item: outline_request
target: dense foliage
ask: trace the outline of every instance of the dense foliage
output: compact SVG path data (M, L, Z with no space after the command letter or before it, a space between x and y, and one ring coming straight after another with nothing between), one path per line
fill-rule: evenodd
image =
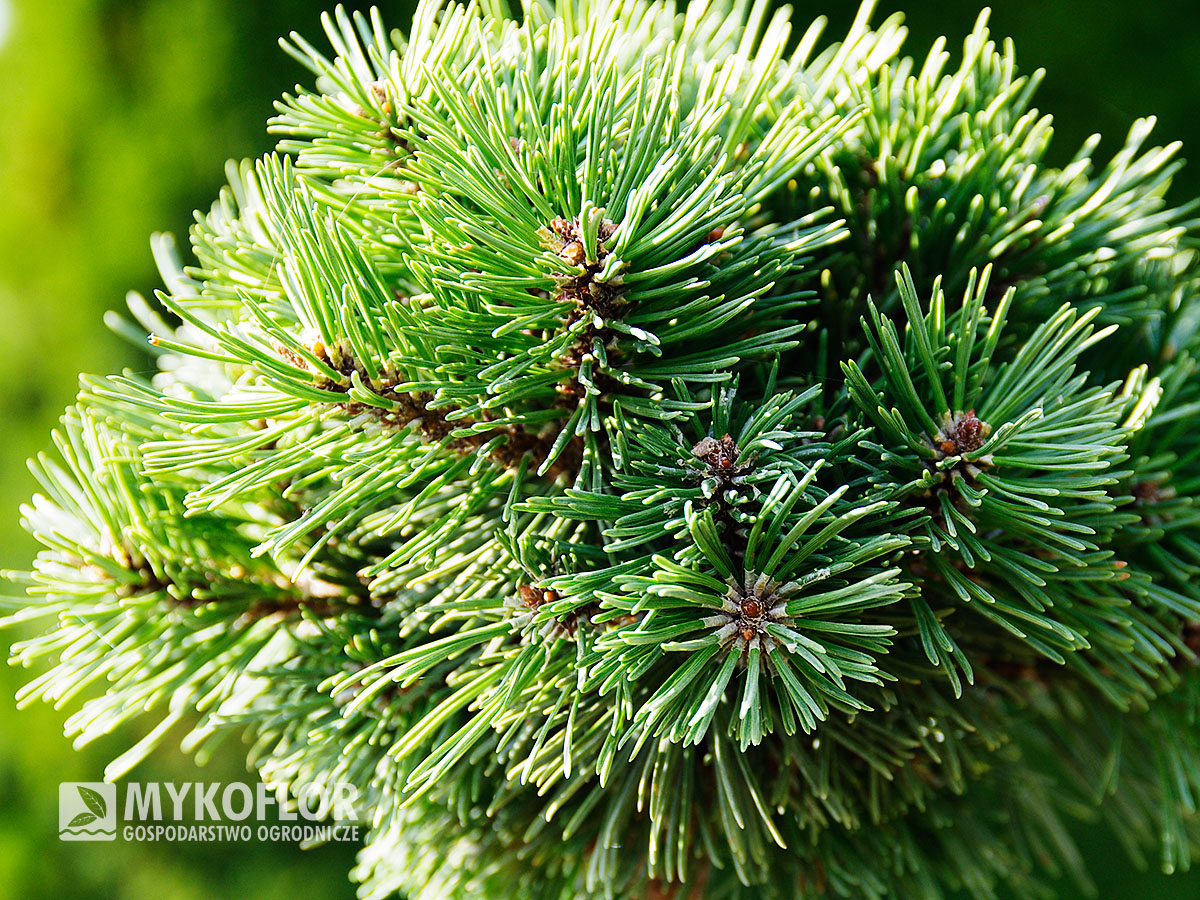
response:
M1050 124L1030 106L1037 79L1022 78L979 23L955 66L939 44L923 63L902 57L899 21L869 27L865 8L846 38L821 50L819 26L790 42L786 16L760 4L530 3L516 13L487 4L420 6L407 38L341 12L327 21L332 60L297 36L290 49L317 74L317 86L278 105L279 155L229 169L230 187L191 233L196 265L182 268L168 239L157 241L169 321L140 299L124 332L152 336L160 372L89 380L40 470L43 492L26 510L29 528L45 545L13 620L46 619L47 634L18 646L18 659L54 662L26 691L59 703L86 696L68 727L86 739L149 709L161 722L108 772L127 772L174 722L201 714L188 745L204 752L232 728L253 734L251 759L273 783L354 781L372 830L356 873L367 897L851 897L1036 894L1045 875L1080 870L1062 818L1094 807L1117 823L1134 853L1157 847L1166 868L1186 868L1197 840L1200 548L1191 534L1198 481L1195 266L1190 214L1164 203L1176 148L1144 149L1150 123L1139 122L1111 162L1093 165L1091 143L1061 170L1044 164Z

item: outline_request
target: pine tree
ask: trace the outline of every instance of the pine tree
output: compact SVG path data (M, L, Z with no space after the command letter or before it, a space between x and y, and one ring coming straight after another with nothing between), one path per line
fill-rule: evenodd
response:
M922 62L903 56L900 18L872 26L866 5L843 41L822 44L820 22L792 40L786 13L744 0L442 4L421 4L406 36L340 9L325 21L332 57L295 35L284 45L317 79L277 105L278 153L228 169L229 187L192 229L190 266L163 235L153 241L167 289L112 325L155 351L158 371L88 379L36 471L43 489L24 514L45 549L12 593L10 622L43 624L13 658L42 668L21 697L77 706L66 730L86 742L133 718L153 726L105 775L126 774L180 721L192 726L185 747L207 755L231 732L250 736L249 760L271 785L350 781L360 789L370 830L355 873L364 898L842 898L1041 897L1057 875L1088 879L1066 829L1076 815L1106 819L1134 856L1182 871L1199 843L1200 559L1195 499L1200 492L1200 378L1194 208L1166 202L1178 146L1145 149L1152 121L1139 121L1109 163L1093 163L1093 139L1062 169L1045 163L1051 122L1030 105L1040 76L1021 76L980 19L956 64L940 42Z

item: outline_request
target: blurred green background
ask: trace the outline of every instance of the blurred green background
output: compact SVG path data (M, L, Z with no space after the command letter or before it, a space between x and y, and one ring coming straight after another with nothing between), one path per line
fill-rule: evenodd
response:
M127 289L150 293L158 284L147 243L151 231L186 232L194 208L208 206L221 184L224 160L259 155L271 147L264 126L273 99L306 75L277 48L275 38L295 28L315 40L323 0L0 0L0 335L8 372L0 403L6 443L0 457L0 567L24 567L34 548L18 526L18 506L34 489L23 460L48 446L47 434L73 395L78 371L104 372L147 365L136 349L111 337L100 322L104 310L121 307ZM12 698L22 673L0 669L0 900L56 898L127 900L330 898L354 895L346 879L353 848L327 847L305 852L288 845L182 845L64 844L57 841L57 782L99 779L104 763L129 744L125 734L77 753L61 735L63 713L39 707L17 712ZM1144 0L1138 4L1056 0L1006 0L992 12L993 33L1014 38L1022 70L1049 69L1037 105L1056 117L1055 162L1065 162L1092 131L1106 135L1101 154L1112 152L1136 116L1158 115L1158 139L1200 149L1200 73L1200 11L1195 0ZM1200 900L1200 872L1170 879L1132 869L1106 836L1081 828L1080 837L1100 884L1099 900ZM911 52L922 56L939 33L956 49L981 9L973 2L914 0L908 3L881 2L875 20L901 8L909 15ZM158 753L135 776L140 780L246 780L238 748L201 770L177 753ZM798 22L828 14L832 36L847 27L856 3L796 3ZM1200 162L1176 180L1176 201L1200 194ZM406 1L380 4L389 23L403 25L411 5Z

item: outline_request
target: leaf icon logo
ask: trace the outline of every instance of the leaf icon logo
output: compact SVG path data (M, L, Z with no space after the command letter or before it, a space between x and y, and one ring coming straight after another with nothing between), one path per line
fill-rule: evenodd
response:
M89 783L61 782L59 786L59 838L66 841L110 841L115 839L117 830L116 815L117 803L116 786L108 783L96 782Z
M81 798L91 812L94 818L103 818L107 813L107 807L104 798L95 790L79 784L78 789ZM86 813L80 813L81 817L87 815ZM84 823L73 823L71 824L82 824Z

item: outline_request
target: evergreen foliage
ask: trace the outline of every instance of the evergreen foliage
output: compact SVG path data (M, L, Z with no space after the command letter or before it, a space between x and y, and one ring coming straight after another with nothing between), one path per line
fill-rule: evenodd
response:
M1030 105L1035 86L978 23L955 67L941 44L921 63L903 56L900 20L870 26L867 6L845 39L821 47L819 22L793 42L785 16L760 3L538 2L512 10L489 0L462 7L424 2L406 36L341 10L326 20L332 59L296 35L286 46L318 79L278 105L279 154L229 169L230 186L191 232L195 265L182 267L168 238L155 239L171 322L138 297L120 330L154 345L159 372L88 379L38 474L44 491L26 510L27 527L46 545L10 618L45 621L45 634L16 647L18 662L50 664L24 696L80 705L67 728L87 741L138 715L155 717L146 739L110 767L109 778L128 772L180 719L197 723L185 743L203 755L232 730L252 736L251 760L273 784L354 782L371 832L355 873L365 897L641 898L1043 896L1047 876L1087 877L1065 831L1071 815L1106 816L1133 851L1185 870L1199 841L1200 548L1193 530L1200 471L1195 232L1191 212L1165 203L1177 147L1143 149L1151 123L1139 122L1112 161L1097 167L1090 141L1065 169L1044 164L1051 124Z

